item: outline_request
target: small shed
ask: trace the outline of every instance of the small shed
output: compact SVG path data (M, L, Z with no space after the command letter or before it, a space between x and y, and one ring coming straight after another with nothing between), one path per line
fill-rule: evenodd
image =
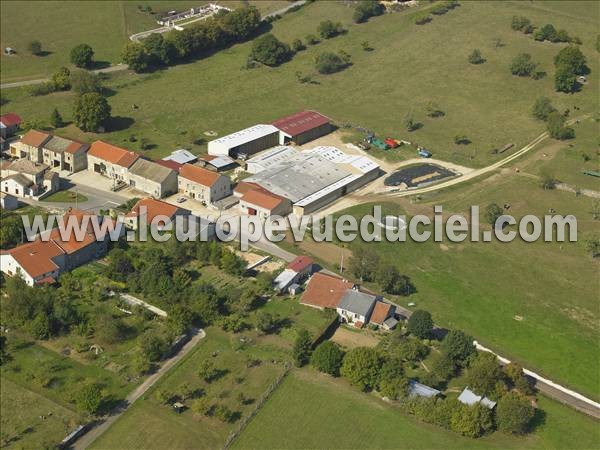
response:
M175 402L172 406L174 410L176 413L180 413L184 411L185 410L185 406L183 403L179 402Z
M302 286L296 283L293 283L288 289L289 294L293 295L297 295L303 291Z
M420 383L415 380L410 380L408 387L408 393L409 397L414 397L418 396L420 397L429 398L438 396L441 392L440 391Z
M458 401L469 406L479 403L491 410L496 406L496 402L495 402L484 396L480 396L476 394L467 387L465 388L458 397Z

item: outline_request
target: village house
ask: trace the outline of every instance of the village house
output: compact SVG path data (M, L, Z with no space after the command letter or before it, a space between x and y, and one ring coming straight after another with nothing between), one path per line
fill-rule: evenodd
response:
M59 189L59 179L57 173L49 171L49 167L44 164L38 163L25 159L21 159L10 164L7 168L2 170L2 178L0 182L0 191L22 198L29 198L38 197L43 194L47 195Z
M374 325L385 330L389 330L394 329L398 322L394 317L395 313L395 306L378 300L375 305L372 312L370 320L370 324Z
M129 184L129 169L140 156L136 153L107 143L102 141L96 141L92 143L88 152L88 171L100 174L113 180L117 183Z
M18 208L18 201L16 197L12 195L5 192L0 192L0 206L2 209L9 210L14 210Z
M33 286L47 283L51 284L57 281L61 273L68 271L102 256L108 251L108 233L99 238L95 236L91 222L95 220L100 225L103 220L111 220L104 217L94 215L90 216L82 211L76 210L69 210L63 218L66 222L70 216L74 216L77 223L82 224L83 217L88 216L90 221L82 241L76 240L76 233L71 233L70 239L63 239L58 228L53 229L43 237L39 236L34 241L25 243L9 250L0 251L0 270L8 276L21 276L29 286Z
M83 170L87 168L87 157L86 153L90 146L87 144L57 136L51 135L48 139L44 141L41 148L42 158L41 162L53 168L73 173Z
M185 164L180 168L179 175L179 191L193 199L209 204L213 203L231 195L232 191L231 185L231 181L228 177L198 166L189 164Z
M141 219L145 224L150 225L153 221L160 229L164 221L174 221L176 216L186 216L192 214L189 210L163 201L152 198L143 198L136 203L128 214L125 215L124 222L127 227L133 229L138 229ZM160 223L155 222L160 220Z
M50 134L32 129L25 133L18 141L11 143L9 153L11 157L16 158L27 159L38 163L43 161L42 152L43 145L51 138Z
M355 327L360 328L369 323L370 317L376 302L376 296L368 293L362 292L356 286L345 292L336 308L340 321L343 323L353 324Z
M177 172L154 162L139 158L129 167L129 186L137 190L145 193L157 198L161 198L177 192Z
M336 309L347 290L352 289L355 285L351 282L335 276L318 272L313 274L308 283L305 291L300 300L300 303L309 306L319 309L323 309L327 308Z
M20 125L22 121L21 117L14 113L7 113L0 116L0 150L4 151L8 146L8 139L15 135L18 130Z

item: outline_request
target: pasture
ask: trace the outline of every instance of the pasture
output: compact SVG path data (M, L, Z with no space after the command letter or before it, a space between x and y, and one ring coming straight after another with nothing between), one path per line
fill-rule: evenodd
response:
M99 138L139 151L142 138L151 143L151 149L140 152L152 158L160 157L181 146L200 152L205 151L205 131L213 130L222 135L258 123L266 123L303 108L315 109L329 116L339 125L357 125L374 130L379 136L391 136L416 142L430 149L435 157L474 167L484 166L505 156L492 154L492 150L513 142L517 150L542 132L545 126L531 117L531 107L538 96L547 95L560 111L578 105L577 115L597 110L598 83L589 81L580 93L570 95L555 93L553 58L564 45L535 41L529 36L510 30L512 15L525 15L537 24L551 23L581 38L593 81L598 71L598 59L594 48L597 26L592 3L580 2L570 9L561 3L521 2L468 2L426 25L418 26L413 23L414 10L384 15L359 25L351 23L352 8L341 2L315 2L274 22L272 32L286 42L315 33L318 22L328 18L341 21L348 33L309 47L279 67L244 68L252 43L236 45L204 59L144 75L125 73L113 74L106 82L114 118L105 134L82 133L72 125L55 131L71 137L90 141ZM65 119L69 121L74 98L72 93L58 93L43 97L29 97L23 88L4 91L8 103L2 109L17 112L27 119L48 123L50 112L56 106ZM296 73L314 74L314 59L320 52L342 50L352 55L352 66L337 74L313 76L314 83L299 83ZM540 80L512 76L508 68L512 59L520 52L530 53L547 76ZM402 124L407 112L423 125L417 131L407 132ZM476 66L467 63L467 56L476 46L487 60ZM415 156L410 149L387 151L391 161ZM438 118L427 117L425 109L433 101L446 115ZM456 134L466 135L471 142L468 146L454 144ZM367 40L374 51L364 51L361 44Z
M542 397L539 402L542 412L533 433L523 438L517 438L497 433L476 440L462 437L452 432L422 423L372 395L359 392L344 380L332 378L309 369L304 369L291 372L232 446L237 449L261 448L265 449L328 448L336 449L369 448L431 449L436 448L572 448L576 441L579 448L594 448L600 436L597 424L591 419Z

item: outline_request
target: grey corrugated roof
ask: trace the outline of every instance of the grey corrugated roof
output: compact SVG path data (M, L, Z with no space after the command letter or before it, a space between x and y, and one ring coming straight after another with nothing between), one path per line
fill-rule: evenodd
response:
M392 317L388 317L383 323L385 325L389 328L392 329L398 324L398 320Z
M476 394L467 387L465 388L459 396L458 399L461 403L469 405L473 405L479 403L485 406L489 409L493 409L497 403L485 397L480 396Z
M129 168L130 173L156 182L161 183L174 171L168 168L147 160L140 158Z
M375 296L352 289L348 289L338 304L338 308L346 310L366 317L371 309L376 300Z
M416 396L425 397L427 398L434 397L440 394L440 391L420 383L414 380L410 380L409 383L408 393L410 397Z

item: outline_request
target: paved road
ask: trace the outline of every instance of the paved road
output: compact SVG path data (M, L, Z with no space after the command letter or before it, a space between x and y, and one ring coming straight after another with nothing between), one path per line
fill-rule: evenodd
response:
M39 84L50 81L47 77L42 79L26 80L22 81L5 83L0 84L0 88L3 89ZM128 69L128 66L124 64L117 64L102 69L92 70L91 73L108 73L120 71Z
M82 450L87 448L98 438L138 399L142 396L162 377L178 362L194 348L207 334L203 330L196 330L194 335L183 347L178 353L163 363L159 370L146 379L144 382L128 395L125 401L125 406L115 411L102 422L83 435L76 441L72 447L76 450Z

